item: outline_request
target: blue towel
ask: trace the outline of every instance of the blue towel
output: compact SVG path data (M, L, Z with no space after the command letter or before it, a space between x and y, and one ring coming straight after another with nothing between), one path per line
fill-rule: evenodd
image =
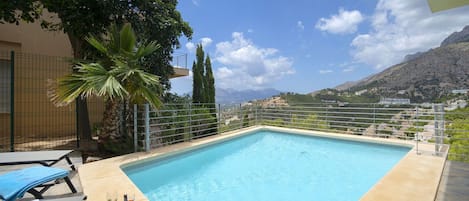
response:
M22 197L29 190L39 185L62 178L68 176L68 171L61 169L49 167L39 166L35 166L33 167L27 168L15 171L9 172L0 176L0 198L7 201L12 201Z

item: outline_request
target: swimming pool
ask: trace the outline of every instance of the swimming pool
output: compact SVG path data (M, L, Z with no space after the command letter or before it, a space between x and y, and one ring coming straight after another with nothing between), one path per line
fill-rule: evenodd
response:
M155 159L133 165L127 166L122 169L144 194L152 201L176 201L191 200L195 201L242 200L358 200L365 193L393 167L411 148L406 147L367 143L326 138L297 135L270 131L260 131L227 141L170 157Z

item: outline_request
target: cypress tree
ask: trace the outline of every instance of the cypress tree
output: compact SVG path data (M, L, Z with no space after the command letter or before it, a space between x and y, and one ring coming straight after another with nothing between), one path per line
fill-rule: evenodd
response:
M201 86L200 82L202 82L202 78L200 75L198 69L197 71L197 66L195 60L193 63L192 69L193 75L193 87L192 102L194 103L198 103L200 100L201 90Z
M205 90L206 100L208 104L207 106L209 107L209 111L212 117L212 119L210 123L212 123L211 127L213 128L211 129L210 129L208 133L218 133L217 128L217 117L216 113L217 113L215 102L215 83L213 74L212 70L211 61L209 55L207 55L205 62L205 74L204 79L206 84L204 90Z
M210 57L207 55L205 62L205 73L206 71L205 77L205 81L206 85L204 87L206 98L207 103L211 103L211 104L215 103L215 82L212 70Z
M194 61L193 66L193 103L203 103L205 102L204 83L204 53L202 47L203 46L199 44L198 46L197 44L196 57L196 61Z

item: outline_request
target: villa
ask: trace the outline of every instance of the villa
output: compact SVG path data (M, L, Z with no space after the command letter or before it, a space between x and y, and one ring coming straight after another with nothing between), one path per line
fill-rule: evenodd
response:
M154 65L143 66L148 56L156 52L156 42L140 49L152 35L139 42L128 19L121 13L124 20L122 30L114 32L108 30L110 44L118 44L116 56L97 40L89 43L106 58L88 66L105 77L99 86L108 86L111 96L99 94L86 100L86 111L92 133L89 140L101 146L88 147L80 133L85 126L80 126L79 104L61 105L51 101L53 87L59 77L72 73L73 48L67 35L62 32L43 31L40 23L0 24L0 200L101 201L281 201L285 200L364 201L442 201L469 200L469 120L468 89L457 88L447 97L438 97L434 102L419 103L404 90L398 90L397 94L373 95L378 92L377 81L372 86L345 90L328 90L320 99L310 94L304 95L290 92L245 103L221 104L215 101L215 78L212 74L210 55L214 62L241 63L239 68L233 70L223 66L213 71L217 78L234 76L248 86L250 74L241 71L259 65L260 69L250 69L257 76L254 83L263 86L265 80L285 85L274 76L261 77L266 63L275 65L268 71L278 71L291 66L294 62L285 56L274 57L280 50L273 48L261 48L239 32L232 33L233 41L218 42L205 58L201 44L208 48L213 40L207 37L201 38L197 47L189 40L186 44L187 54L174 54L172 64L164 66L175 71L169 77L201 81L200 87L194 83L192 97L169 94L169 101L159 104L163 98L160 79L146 70ZM344 35L356 32L358 24L366 19L359 11L339 8L339 14L319 19L315 27L325 37L334 34ZM334 57L328 66L339 65L341 70L319 70L321 81L326 81L332 73L352 73L359 62L342 62ZM342 14L348 19L356 16L355 27L349 30L335 30L326 34L324 23L339 19ZM468 1L449 0L446 4L438 0L428 0L431 13L469 4ZM149 21L145 8L134 6L141 2L124 1L124 13L139 13L136 18L143 24ZM165 18L154 26L140 26L140 31L161 26L177 29L189 23L177 23ZM167 1L155 2L149 1L151 5L168 6L180 17L175 5ZM86 93L78 90L85 87L81 85L66 91L76 95L72 100ZM193 74L187 67L188 54L196 58ZM297 21L294 33L303 33L307 30L302 21ZM125 78L110 79L120 64L128 71L115 73ZM177 31L177 37L184 35L191 39L192 30ZM211 85L213 91L199 91L200 101L196 101L196 91ZM167 53L165 58L181 45L177 39ZM195 11L203 4L198 1L187 2ZM411 73L391 73L387 77L405 77ZM96 77L77 70L83 80ZM385 10L385 1L379 1L376 10ZM252 61L251 54L257 54L263 61ZM361 35L351 46L370 36ZM296 95L299 101L290 101L287 95ZM245 35L261 33L250 28ZM302 44L306 34L297 34ZM56 14L45 12L42 17L50 17ZM374 18L371 27L382 22ZM134 38L125 44L124 36ZM288 69L283 74L288 75L295 70ZM137 73L137 80L127 78ZM309 74L301 77L312 81ZM113 97L115 91L124 93ZM136 88L136 93L126 93ZM203 17L203 24L210 22Z
M14 144L17 150L23 150L36 149L42 146L49 149L54 147L71 148L76 148L79 141L77 133L75 105L64 107L55 107L48 98L48 82L71 72L70 61L73 57L72 48L68 36L61 32L52 32L41 29L40 22L35 23L22 23L18 26L14 24L0 24L0 79L0 128L0 151L10 150ZM97 98L88 100L89 116L91 126L96 127L102 119L103 107L102 101ZM185 55L175 56L174 74L170 77L174 78L190 75L186 65ZM56 142L52 144L40 142L44 140ZM14 67L14 79L10 78ZM14 91L10 90L14 81ZM14 108L14 116L10 111ZM11 139L13 135L17 139ZM45 13L46 17L51 14Z

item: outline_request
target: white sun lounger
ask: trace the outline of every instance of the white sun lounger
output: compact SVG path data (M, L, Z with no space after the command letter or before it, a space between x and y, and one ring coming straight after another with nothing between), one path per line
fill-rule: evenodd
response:
M0 153L0 166L10 165L33 164L40 164L49 167L55 164L61 160L65 159L70 166L71 169L75 171L75 167L69 157L69 154L74 150L55 150L51 151L42 151L20 152L8 152Z

